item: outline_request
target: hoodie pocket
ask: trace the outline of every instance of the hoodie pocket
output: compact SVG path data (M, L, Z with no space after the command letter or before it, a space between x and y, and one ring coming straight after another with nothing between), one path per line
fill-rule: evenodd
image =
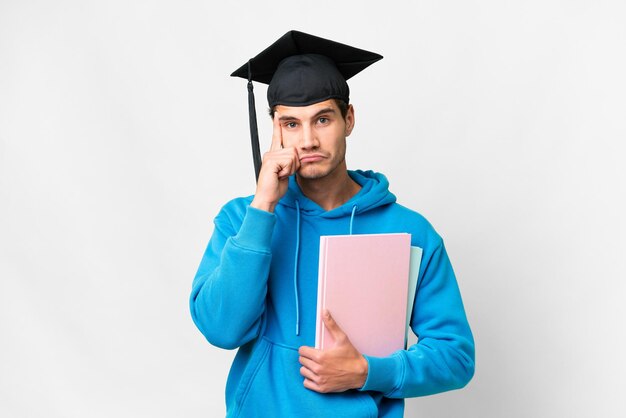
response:
M300 374L300 364L297 350L274 344L265 339L261 338L239 384L235 400L236 404L232 416L242 418L270 417L309 418L325 418L332 416L347 418L355 418L378 417L378 408L369 393L350 390L340 393L321 394L307 389L303 386L303 378Z
M237 406L241 405L245 402L248 392L252 386L259 369L263 364L268 354L271 347L269 342L263 338L258 340L258 341L247 365L240 379L235 397L235 402ZM235 417L240 416L241 409L238 409L236 414L234 414Z

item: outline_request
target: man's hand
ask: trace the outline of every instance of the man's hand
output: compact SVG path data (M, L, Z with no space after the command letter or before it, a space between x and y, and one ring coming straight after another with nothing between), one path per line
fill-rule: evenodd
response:
M288 187L288 178L298 170L300 166L300 162L296 148L283 148L282 135L278 112L275 112L273 119L273 132L270 150L264 154L262 165L259 175L255 196L251 204L252 207L268 211L273 212L276 205L286 192Z
M341 392L351 389L361 388L365 383L368 372L367 360L356 349L351 343L348 338L331 316L329 312L325 311L323 316L324 324L335 340L335 344L331 349L320 350L310 347L302 346L299 350L301 367L300 372L304 377L304 387L320 393Z

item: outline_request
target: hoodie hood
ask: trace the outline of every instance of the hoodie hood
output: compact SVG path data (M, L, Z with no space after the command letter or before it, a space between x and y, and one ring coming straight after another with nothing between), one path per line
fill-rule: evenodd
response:
M279 204L291 208L295 208L299 207L299 211L306 216L320 216L324 218L337 218L352 215L356 208L356 213L362 213L378 207L390 204L396 202L396 196L388 190L389 183L386 177L382 174L370 170L366 171L358 170L348 170L348 174L355 182L361 186L361 190L354 196L340 207L327 211L311 200L303 194L296 180L296 176L292 175L289 179L289 183L288 190L284 197L279 201Z

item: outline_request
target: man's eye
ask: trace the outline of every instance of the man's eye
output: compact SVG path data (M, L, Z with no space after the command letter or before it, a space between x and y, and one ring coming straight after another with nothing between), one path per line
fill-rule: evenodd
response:
M287 122L286 125L287 128L295 128L297 125L297 123L295 122Z
M325 117L320 117L319 119L319 123L323 124L327 124L329 121L329 119Z

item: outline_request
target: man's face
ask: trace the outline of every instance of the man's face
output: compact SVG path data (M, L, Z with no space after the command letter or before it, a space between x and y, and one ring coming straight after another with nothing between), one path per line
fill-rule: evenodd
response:
M302 179L317 179L325 177L341 170L346 170L345 156L346 150L346 138L351 132L354 126L354 111L350 104L345 120L341 114L341 112L334 99L302 107L294 107L278 105L275 110L275 117L279 118L282 134L283 148L294 147L298 153L301 166L297 173Z

